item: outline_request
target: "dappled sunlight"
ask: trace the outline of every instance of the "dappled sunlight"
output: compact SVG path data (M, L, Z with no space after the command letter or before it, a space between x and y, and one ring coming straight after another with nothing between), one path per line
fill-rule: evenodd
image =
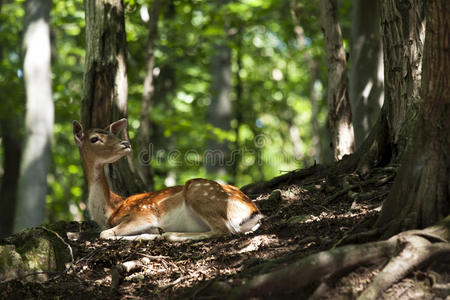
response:
M247 242L243 245L243 248L239 249L237 253L243 253L255 251L259 250L262 247L272 247L276 246L280 244L279 239L274 235L258 235L254 237L249 241L245 241Z
M346 122L342 120L342 121L338 123L337 134L339 137L339 143L336 147L338 150L338 154L337 158L341 160L344 155L348 155L353 153L354 151L354 134L353 125Z

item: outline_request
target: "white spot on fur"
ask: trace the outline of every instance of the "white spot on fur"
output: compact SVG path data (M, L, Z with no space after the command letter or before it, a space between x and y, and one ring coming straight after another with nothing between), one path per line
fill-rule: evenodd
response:
M203 195L206 196L208 195L208 192L204 192Z

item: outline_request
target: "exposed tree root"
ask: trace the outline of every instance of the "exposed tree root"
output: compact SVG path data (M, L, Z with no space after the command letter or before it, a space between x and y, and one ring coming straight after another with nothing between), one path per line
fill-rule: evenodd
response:
M250 297L267 295L283 293L283 291L296 289L305 286L340 270L370 262L381 257L388 257L395 253L397 241L393 238L385 241L370 243L362 245L350 245L314 254L280 270L257 276L246 285L242 287L238 294L238 299L247 299Z
M415 268L422 267L438 255L450 253L450 243L446 242L447 235L441 235L435 226L424 230L416 230L404 232L396 235L387 240L359 245L350 245L318 253L302 259L285 268L279 270L254 277L250 282L239 289L236 294L236 298L245 299L258 296L282 294L286 291L294 291L313 283L321 282L311 298L315 299L321 298L328 289L330 284L344 272L348 272L358 266L366 264L376 264L383 260L392 258L366 289L358 298L362 300L377 299L381 293L406 275Z
M450 243L438 243L434 244L422 237L414 235L404 237L404 241L398 241L405 244L402 251L396 256L392 258L389 262L359 297L358 300L365 300L378 299L381 293L393 284L408 274L412 269L420 266L431 259L436 257L437 255L450 253Z

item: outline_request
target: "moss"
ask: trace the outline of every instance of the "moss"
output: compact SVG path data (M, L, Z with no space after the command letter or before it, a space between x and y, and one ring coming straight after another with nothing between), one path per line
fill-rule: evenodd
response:
M44 281L48 279L48 275L54 272L59 272L65 270L66 263L71 261L70 251L67 245L57 233L41 228L27 229L9 238L6 245L0 245L0 278L12 279L26 275L25 280L31 280Z
M4 281L12 279L19 277L21 272L24 268L22 258L19 253L17 253L14 245L0 245L0 281Z
M39 236L28 239L21 245L16 249L21 255L26 269L32 272L52 272L57 270L57 264L55 255L54 251L54 247L51 242L44 237Z

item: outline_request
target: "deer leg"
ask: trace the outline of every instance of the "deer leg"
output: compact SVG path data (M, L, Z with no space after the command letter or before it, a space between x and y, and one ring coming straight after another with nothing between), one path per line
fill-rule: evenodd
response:
M151 240L162 239L162 236L159 234L147 234L143 233L145 234L133 235L124 235L120 236L120 235L109 236L105 238L106 237L101 237L103 238L111 240L127 240L131 241L138 240Z
M216 232L212 231L207 231L209 232L166 232L162 234L162 237L167 240L172 241L181 241L196 240L200 240L209 238L220 235Z
M151 224L143 222L141 223L132 220L128 220L121 223L116 226L109 229L105 230L100 233L100 238L116 240L120 239L129 240L138 240L136 239L145 240L153 240L159 238L161 238L160 229L156 227Z
M230 233L229 229L226 226L224 221L222 217L218 216L208 215L206 218L202 212L198 211L194 205L192 208L194 213L196 213L199 218L201 218L204 223L207 224L210 230L205 232L164 232L162 235L163 238L170 241L179 241L196 240L200 240L209 238L213 237L226 235Z

